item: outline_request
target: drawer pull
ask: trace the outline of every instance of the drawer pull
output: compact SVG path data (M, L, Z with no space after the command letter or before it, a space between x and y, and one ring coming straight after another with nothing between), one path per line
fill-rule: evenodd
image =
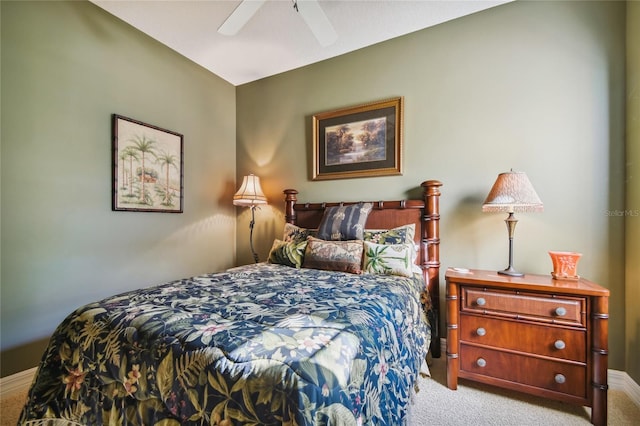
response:
M556 340L554 343L554 347L559 350L565 349L566 345L564 341L562 340Z
M558 316L562 316L566 315L567 312L565 308L563 307L559 307L555 309L555 314Z
M554 378L556 383L560 384L564 384L566 381L566 379L564 375L560 374L556 374Z
M486 334L486 329L482 327L478 327L480 328L477 328L476 333L478 336L485 336Z
M485 367L487 363L485 359L481 358L478 358L476 362L477 366L481 367L481 368Z
M476 300L476 304L479 306L483 306L486 305L486 300L483 298L481 297Z

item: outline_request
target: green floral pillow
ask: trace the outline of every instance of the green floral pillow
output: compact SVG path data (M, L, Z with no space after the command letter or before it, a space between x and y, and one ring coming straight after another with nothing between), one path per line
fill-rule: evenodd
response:
M412 263L416 262L418 254L417 248L414 241L415 235L415 224L407 224L395 228L378 230L374 229L365 229L363 240L379 244L411 244L412 256Z
M307 244L302 267L316 269L338 271L359 274L362 272L362 264L363 242L359 240L349 241L327 241L318 239L313 237L308 237Z
M365 229L363 237L364 240L379 244L413 244L415 235L415 224L409 224L391 229L374 230Z
M277 239L275 239L268 257L268 262L278 264L299 268L301 267L303 262L307 241L297 242L288 242Z
M363 270L365 273L390 275L397 275L411 277L413 273L412 248L414 244L380 244L364 241L364 247Z
M295 225L289 223L285 223L283 235L283 242L305 242L309 236L317 237L317 229L312 229L302 228Z

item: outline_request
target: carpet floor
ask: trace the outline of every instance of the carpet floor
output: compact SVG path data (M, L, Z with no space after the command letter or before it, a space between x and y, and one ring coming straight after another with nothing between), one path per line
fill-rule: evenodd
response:
M436 358L430 367L431 377L420 377L419 382L419 391L412 407L410 426L436 425L443 426L449 425L490 426L573 426L590 424L590 408L549 400L491 386L460 379L456 391L449 390L446 384L446 357ZM608 425L617 426L640 426L640 408L622 391L608 390Z
M428 425L447 426L467 425L472 426L560 426L589 425L590 412L589 408L562 403L475 383L461 379L456 391L449 390L446 385L446 359L442 357L434 360L430 368L432 377L420 377L419 382L419 391L412 404L409 426L424 426ZM608 424L614 426L625 426L640 425L640 408L622 391L609 390L608 395ZM25 392L11 395L1 399L0 412L0 426L16 426L19 415L26 396Z

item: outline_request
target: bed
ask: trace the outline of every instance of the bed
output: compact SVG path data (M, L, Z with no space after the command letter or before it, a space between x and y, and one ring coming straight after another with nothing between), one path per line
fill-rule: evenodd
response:
M78 308L57 327L40 363L20 419L20 425L204 425L406 425L418 374L426 369L427 348L439 358L438 314L439 296L439 181L423 181L421 200L332 203L297 203L297 190L285 189L285 231L274 243L268 261L127 292ZM346 223L360 238L341 233Z

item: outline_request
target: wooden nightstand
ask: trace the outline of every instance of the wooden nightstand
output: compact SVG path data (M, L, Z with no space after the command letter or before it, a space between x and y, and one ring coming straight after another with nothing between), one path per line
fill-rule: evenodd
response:
M475 270L464 272L449 268L446 273L447 371L447 384L451 390L457 389L458 377L552 399L592 407L591 422L596 425L607 425L608 314L609 290L587 280L555 280L548 276L528 274L523 277L508 277L493 271Z

